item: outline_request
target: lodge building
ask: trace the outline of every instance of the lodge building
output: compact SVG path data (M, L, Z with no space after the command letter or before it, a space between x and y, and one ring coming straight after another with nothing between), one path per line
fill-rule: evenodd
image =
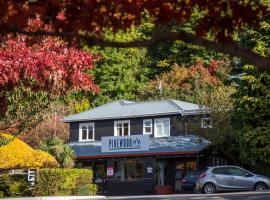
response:
M76 156L76 167L83 168L91 168L94 172L94 181L99 187L99 192L111 195L136 194L152 194L156 192L159 187L166 186L172 192L177 192L181 190L181 181L184 175L190 171L203 169L208 166L223 164L227 164L227 159L205 139L195 134L194 129L203 132L212 129L212 122L209 111L205 108L196 104L175 100L164 100L140 102L135 102L123 100L118 100L86 111L81 113L65 117L63 121L70 124L70 145L75 152Z

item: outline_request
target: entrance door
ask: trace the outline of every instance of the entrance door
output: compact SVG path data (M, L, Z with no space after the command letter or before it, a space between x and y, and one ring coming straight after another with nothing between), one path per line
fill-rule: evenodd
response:
M97 161L96 163L95 161L94 172L94 181L97 185L98 187L98 191L102 193L104 193L106 190L106 162L104 161Z
M184 176L185 172L185 161L178 161L177 163L176 161L175 168L175 176L174 187L175 191L180 191L181 189L181 182Z

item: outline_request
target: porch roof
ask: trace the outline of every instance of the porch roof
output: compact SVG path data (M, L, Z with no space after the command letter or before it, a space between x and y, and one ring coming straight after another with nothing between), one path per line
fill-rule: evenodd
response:
M147 156L170 155L185 155L196 154L198 153L210 145L209 141L197 136L193 135L189 135L185 136L166 137L158 138L150 138L150 146L149 151L116 152L112 152L110 153L106 152L101 152L101 141L91 142L82 142L70 143L71 148L75 151L76 158L98 158L121 157Z

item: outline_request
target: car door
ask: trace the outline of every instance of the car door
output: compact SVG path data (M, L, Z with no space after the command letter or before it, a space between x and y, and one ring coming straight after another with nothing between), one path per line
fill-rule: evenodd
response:
M230 167L229 172L230 170L230 175L234 178L231 180L231 184L232 184L234 188L241 190L251 190L253 187L253 175L250 173L240 168L236 167Z
M230 174L229 168L227 167L216 167L218 168L214 168L211 173L212 173L212 177L215 181L216 186L220 189L223 190L230 190L235 188L233 187L231 183L232 177Z

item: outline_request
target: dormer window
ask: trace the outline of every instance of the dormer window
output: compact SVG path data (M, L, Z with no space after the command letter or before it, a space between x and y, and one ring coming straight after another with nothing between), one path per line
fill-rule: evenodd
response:
M152 134L152 119L146 119L144 120L143 121L143 134Z
M79 132L79 141L93 141L95 140L94 127L94 123L80 123Z
M201 124L201 128L212 128L212 118L208 117L206 118L202 118Z
M124 120L122 121L115 121L114 124L114 136L126 136L130 135L130 120Z

